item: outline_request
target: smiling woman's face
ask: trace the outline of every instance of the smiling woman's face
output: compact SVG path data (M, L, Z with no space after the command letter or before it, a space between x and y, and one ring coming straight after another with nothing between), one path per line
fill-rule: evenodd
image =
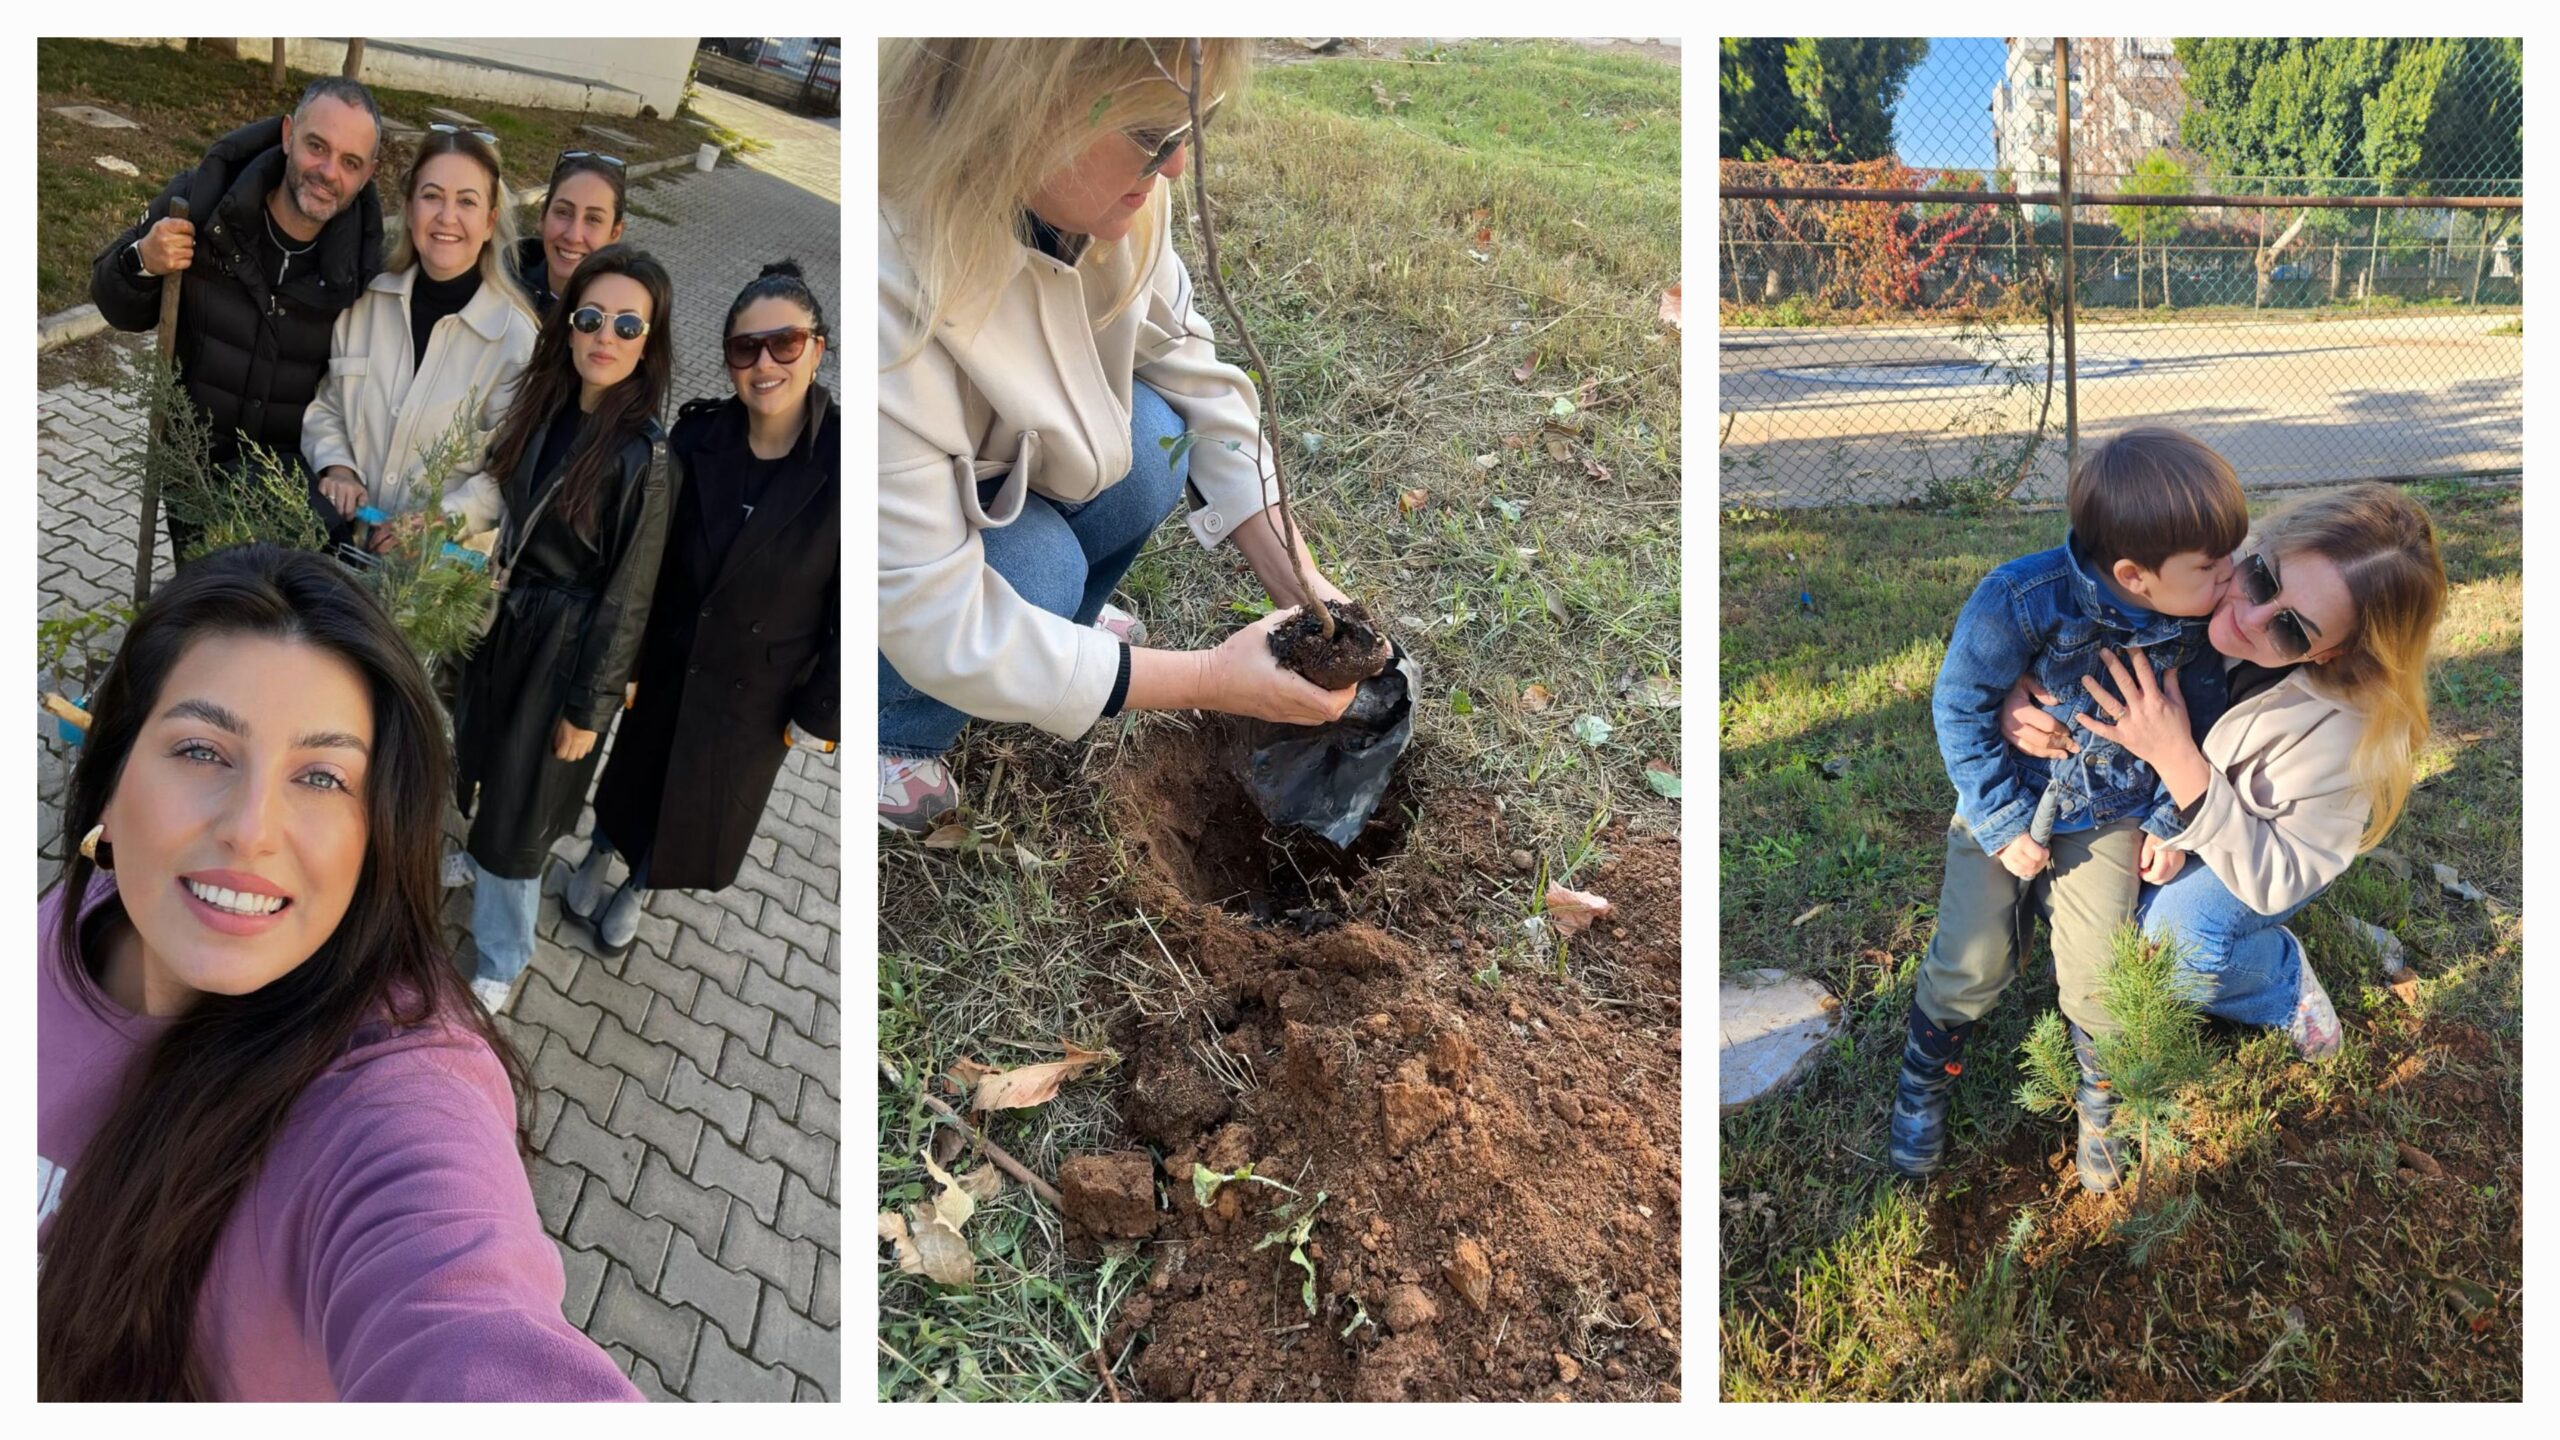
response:
M2320 664L2344 651L2357 625L2357 608L2339 567L2324 555L2306 553L2267 556L2270 574L2279 583L2275 594L2263 601L2252 600L2246 579L2233 582L2208 622L2207 639L2220 654L2272 668L2305 660ZM2296 653L2290 644L2296 634L2309 650Z
M301 965L335 932L351 902L369 842L365 788L375 720L367 686L354 665L313 645L261 636L214 635L195 642L173 667L137 739L102 815L121 901L142 943L144 992L152 1014L171 1013L199 992L239 995L255 992Z
M1111 129L1097 135L1074 164L1054 174L1031 200L1031 210L1062 233L1088 235L1100 240L1113 241L1124 238L1158 183L1179 180L1190 164L1191 148L1187 142L1158 174L1140 178L1150 154L1121 129Z

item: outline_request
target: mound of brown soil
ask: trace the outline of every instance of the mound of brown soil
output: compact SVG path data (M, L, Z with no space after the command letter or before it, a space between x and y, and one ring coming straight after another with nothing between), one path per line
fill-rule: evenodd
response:
M1497 990L1473 978L1516 913L1488 914L1485 895L1508 878L1514 840L1486 795L1392 793L1378 825L1347 853L1312 838L1269 836L1220 762L1221 731L1158 735L1145 759L1112 777L1113 825L1129 842L1137 892L1169 948L1207 980L1207 996L1117 1038L1131 1077L1123 1109L1131 1140L1152 1150L1171 1213L1157 1217L1149 1287L1127 1306L1107 1350L1140 1340L1134 1372L1154 1399L1676 1399L1680 1374L1678 869L1676 842L1613 831L1602 842L1612 860L1579 880L1616 903L1607 921L1571 941L1571 969L1606 978L1606 1001L1570 980L1508 972ZM1230 1173L1245 1165L1298 1194L1247 1181L1223 1184L1205 1209L1194 1199L1194 1166ZM1311 1314L1286 1231L1323 1194L1304 1254L1314 1276Z
M1351 687L1384 671L1393 660L1393 650L1361 603L1324 602L1335 622L1335 634L1327 638L1314 614L1303 611L1271 632L1267 643L1279 664L1327 691Z

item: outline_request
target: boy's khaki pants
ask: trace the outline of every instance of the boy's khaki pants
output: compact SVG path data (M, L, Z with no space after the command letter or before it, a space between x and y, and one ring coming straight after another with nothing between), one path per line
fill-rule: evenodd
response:
M2090 830L2054 834L2050 841L2051 865L2030 881L2020 881L1994 856L1985 854L1960 816L1951 820L1935 934L1921 968L1916 1002L1927 1018L1943 1026L1972 1022L1985 1015L2018 972L2023 921L2019 901L2027 898L2047 920L2063 1014L2094 1037L2117 1029L2098 999L2098 981L2119 930L2132 920L2140 886L2139 863L2143 834L2138 820L2128 819Z

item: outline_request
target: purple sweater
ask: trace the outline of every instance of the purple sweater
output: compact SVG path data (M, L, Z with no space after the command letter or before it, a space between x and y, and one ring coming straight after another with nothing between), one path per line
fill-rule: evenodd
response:
M217 1397L237 1401L637 1401L643 1397L600 1347L563 1318L564 1269L536 1214L526 1173L514 1145L513 1109L503 1068L482 1039L441 1024L400 1034L372 1028L307 1089L224 1229L200 1296L194 1337ZM165 1030L167 1022L130 1014L100 996L105 1015L68 990L52 954L63 894L56 885L39 906L39 1254L66 1181L109 1108L124 1070Z

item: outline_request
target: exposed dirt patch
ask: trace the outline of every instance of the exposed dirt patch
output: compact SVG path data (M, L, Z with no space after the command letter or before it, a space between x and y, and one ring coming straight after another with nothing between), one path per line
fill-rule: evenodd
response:
M1601 842L1610 859L1576 879L1616 902L1609 922L1573 939L1569 980L1511 970L1498 990L1473 978L1519 916L1488 914L1483 896L1511 874L1512 838L1490 797L1477 792L1390 795L1388 841L1309 869L1321 840L1268 837L1219 759L1221 728L1154 736L1148 755L1109 780L1112 825L1130 844L1133 887L1171 952L1202 976L1208 993L1179 1015L1134 1021L1114 1041L1132 1061L1124 1113L1131 1142L1150 1147L1171 1212L1158 1217L1150 1288L1127 1308L1107 1350L1138 1340L1134 1371L1141 1390L1156 1399L1677 1399L1680 1379L1678 842L1612 830ZM1328 876L1307 891L1338 923L1294 921L1266 850L1291 858L1276 871ZM1312 1315L1287 1241L1263 1246L1323 1191L1305 1253L1315 1276ZM1247 1163L1300 1195L1249 1182L1226 1183L1203 1210L1191 1184L1195 1164L1228 1173ZM1260 872L1263 920L1228 892Z

